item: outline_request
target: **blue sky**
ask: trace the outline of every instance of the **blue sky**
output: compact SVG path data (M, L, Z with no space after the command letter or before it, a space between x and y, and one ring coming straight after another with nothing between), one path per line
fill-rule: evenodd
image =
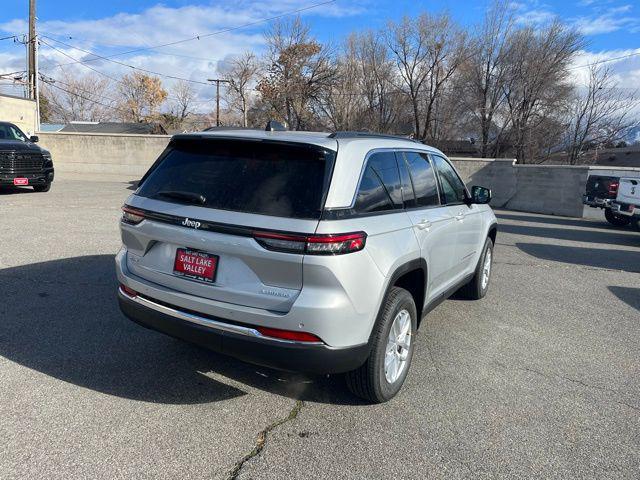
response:
M72 62L72 58L84 60L91 57L86 51L108 56L132 49L147 47L256 21L318 3L324 0L286 0L257 2L246 0L167 0L160 2L153 0L115 0L89 2L85 0L38 0L38 16L41 33L51 38L43 40L58 50L42 44L41 65L44 72L53 76L60 75L60 69L70 72L89 72L87 68L79 64L63 67L55 65ZM589 45L575 61L581 64L640 52L640 1L580 0L559 1L513 0L510 5L520 23L542 24L557 16L582 31ZM469 28L481 18L489 2L378 0L338 0L332 3L306 11L301 15L312 26L312 33L320 39L337 43L351 31L381 27L390 19L397 19L424 11L435 12L446 10L465 27ZM261 35L266 25L263 24L175 46L116 57L120 61L170 75L184 76L193 79L204 79L214 74L221 60L246 50L261 51L265 46ZM3 7L0 11L0 37L26 32L27 0L2 0ZM24 69L24 47L9 40L0 41L0 73ZM629 88L640 85L640 55L611 63L621 84ZM91 66L107 75L118 76L126 71L127 67L104 61L94 61ZM8 92L14 88L1 81L0 92ZM81 47L85 52L72 48Z

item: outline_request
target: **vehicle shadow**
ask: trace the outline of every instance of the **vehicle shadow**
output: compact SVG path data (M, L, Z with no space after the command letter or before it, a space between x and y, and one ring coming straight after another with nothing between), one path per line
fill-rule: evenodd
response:
M584 227L601 229L613 231L629 229L629 226L621 227L616 227L610 224L603 219L602 221L594 219L582 219L561 217L545 216L536 216L529 214L519 214L511 212L507 213L499 212L495 212L496 217L500 220L510 220L551 225L558 225Z
M636 310L640 311L640 288L625 287L617 286L609 286L608 289L618 298Z
M35 193L33 188L25 186L26 187L18 187L10 185L8 186L4 186L0 187L0 196L7 195L18 194L31 193Z
M324 378L277 371L247 364L143 328L125 318L119 311L115 294L116 284L113 255L95 255L44 262L0 270L0 289L3 293L3 300L0 304L0 354L11 361L67 382L114 396L157 403L180 404L206 403L239 397L247 393L241 386L246 385L287 397L324 403L355 404L361 403L348 393L339 377Z
M516 242L515 246L525 253L540 259L564 263L567 263L591 267L602 268L625 271L635 273L640 273L640 251L591 248L584 247L555 245L535 243L524 243Z
M634 231L630 231L625 233L618 230L610 229L605 231L599 230L580 230L568 228L541 227L537 226L506 224L502 222L499 226L499 232L541 238L548 238L580 242L618 245L640 247L640 235Z

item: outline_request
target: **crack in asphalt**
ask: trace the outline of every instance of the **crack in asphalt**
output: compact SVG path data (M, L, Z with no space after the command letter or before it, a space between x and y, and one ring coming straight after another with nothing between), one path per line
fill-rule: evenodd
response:
M289 412L287 416L273 422L258 433L255 444L252 450L235 463L234 467L229 472L225 480L236 480L241 472L245 464L253 458L259 455L265 447L268 435L271 431L280 426L297 418L304 404L303 400L297 400L293 407Z
M573 378L558 374L542 372L542 371L526 366L515 366L510 367L500 362L494 361L493 363L505 369L515 369L530 372L551 380L554 379L559 379L580 385L586 388L597 390L611 394L620 395L621 393L617 390L607 388L595 385ZM618 399L612 399L615 403L622 405L640 412L640 408L625 402Z

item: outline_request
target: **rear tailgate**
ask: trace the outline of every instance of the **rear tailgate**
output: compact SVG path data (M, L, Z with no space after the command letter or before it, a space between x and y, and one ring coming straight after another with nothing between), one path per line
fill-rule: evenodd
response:
M620 180L618 192L616 200L621 203L634 205L636 206L640 206L640 178L621 178Z
M127 265L131 273L169 289L217 301L282 312L288 311L302 288L302 254L285 253L266 249L254 239L254 231L271 231L313 234L317 228L333 163L334 152L316 146L234 140L200 140L196 142L172 142L167 153L144 179L141 188L126 202L129 206L143 211L144 220L136 224L122 223L122 239L127 248Z

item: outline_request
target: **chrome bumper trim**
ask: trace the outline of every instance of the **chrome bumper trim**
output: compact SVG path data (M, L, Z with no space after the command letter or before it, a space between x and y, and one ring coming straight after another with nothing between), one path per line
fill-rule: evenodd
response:
M133 297L129 295L119 286L118 292L121 296L129 301L164 314L192 323L200 325L214 330L232 333L276 343L304 345L307 346L324 345L324 342L301 342L297 341L280 339L266 336L262 334L256 329L227 323L200 316L162 305L145 298L138 296Z

